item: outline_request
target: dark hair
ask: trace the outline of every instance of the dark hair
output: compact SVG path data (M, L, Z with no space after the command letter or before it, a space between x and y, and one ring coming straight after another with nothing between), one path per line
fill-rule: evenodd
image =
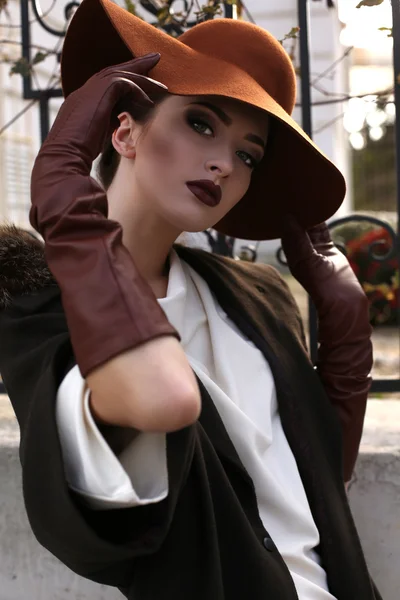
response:
M96 170L98 178L103 187L107 190L110 186L114 178L120 162L120 156L113 146L111 136L106 143L103 151L100 157ZM113 120L117 121L117 115L125 111L129 112L136 122L145 125L149 124L155 107L159 105L162 100L166 98L167 94L163 92L156 95L152 94L151 98L155 105L150 107L136 106L132 109L132 105L127 108L127 101L119 103L113 112Z

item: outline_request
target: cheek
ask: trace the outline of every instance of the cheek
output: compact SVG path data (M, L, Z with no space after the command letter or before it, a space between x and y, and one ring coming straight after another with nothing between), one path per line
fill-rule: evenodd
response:
M246 193L250 185L251 181L251 172L245 167L239 166L231 179L229 183L229 197L231 208L237 204L243 197Z
M168 132L163 128L159 128L150 131L144 139L139 151L141 152L143 162L147 162L152 165L152 168L171 176L181 167L185 157L187 162L188 154L184 139L175 133Z
M159 162L161 167L164 161L169 158L170 145L166 136L156 132L152 132L145 138L144 143L140 149L145 159L150 160L151 162L155 161Z

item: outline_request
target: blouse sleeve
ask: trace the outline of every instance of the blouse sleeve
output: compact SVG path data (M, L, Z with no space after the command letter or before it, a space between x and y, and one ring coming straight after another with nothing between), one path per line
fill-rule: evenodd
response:
M90 411L89 403L90 391L76 364L66 376L58 389L56 403L56 418L67 482L70 488L81 495L82 499L93 509L111 509L138 506L158 502L166 498L168 491L168 481L166 461L166 433L140 433L124 450L117 458L98 428Z
M38 541L73 571L96 582L123 588L129 587L135 558L158 550L167 535L180 494L190 469L195 443L195 427L191 426L167 435L167 465L169 494L160 502L113 510L93 510L83 502L81 496L68 487L56 419L56 398L61 382L75 366L75 362L58 287L54 285L35 293L14 298L0 314L0 372L20 426L21 438L20 447L24 500L31 527Z

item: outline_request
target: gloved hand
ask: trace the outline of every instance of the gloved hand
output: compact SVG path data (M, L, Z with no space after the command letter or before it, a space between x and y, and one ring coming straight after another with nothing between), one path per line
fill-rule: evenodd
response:
M319 346L316 367L327 394L339 417L341 423L343 436L344 476L346 482L351 479L358 452L362 431L368 394L371 383L372 354L371 329L369 321L368 300L346 258L333 244L326 224L319 225L305 232L294 217L288 216L282 240L282 244L290 271L308 293L315 305L318 316L318 338Z
M47 263L61 290L63 304L77 362L83 375L120 353L161 335L173 335L179 339L179 335L166 318L151 288L139 273L132 258L122 243L122 229L119 223L107 219L108 207L105 190L90 176L92 163L102 150L106 140L118 123L112 123L113 111L120 100L148 106L153 104L147 93L168 89L144 75L156 65L160 58L160 54L150 54L120 65L109 67L94 75L79 89L68 96L61 108L51 130L36 159L32 174L30 223L44 238Z

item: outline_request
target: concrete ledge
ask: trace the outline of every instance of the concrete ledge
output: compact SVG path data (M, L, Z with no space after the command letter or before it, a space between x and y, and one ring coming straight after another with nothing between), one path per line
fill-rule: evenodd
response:
M354 479L350 486L349 497L352 510L372 576L384 600L398 600L400 583L400 414L400 401L392 400L377 400L369 402L365 423L360 455L357 462Z
M0 448L0 596L1 600L122 600L123 596L117 590L90 582L74 574L43 548L39 545L31 532L22 501L21 474L17 447L9 449Z
M400 581L400 484L400 401L369 401L361 452L356 469L356 473L349 492L350 502L372 575L384 600L398 600ZM37 543L30 530L22 500L21 473L18 452L19 436L18 427L7 400L4 396L0 402L0 600L21 600L26 597L30 600L117 600L123 597L117 590L89 582L75 575Z
M358 461L357 478L349 493L351 507L360 536L371 574L384 600L399 600L400 574L399 568L400 562L400 454L379 453L381 454L361 454Z

